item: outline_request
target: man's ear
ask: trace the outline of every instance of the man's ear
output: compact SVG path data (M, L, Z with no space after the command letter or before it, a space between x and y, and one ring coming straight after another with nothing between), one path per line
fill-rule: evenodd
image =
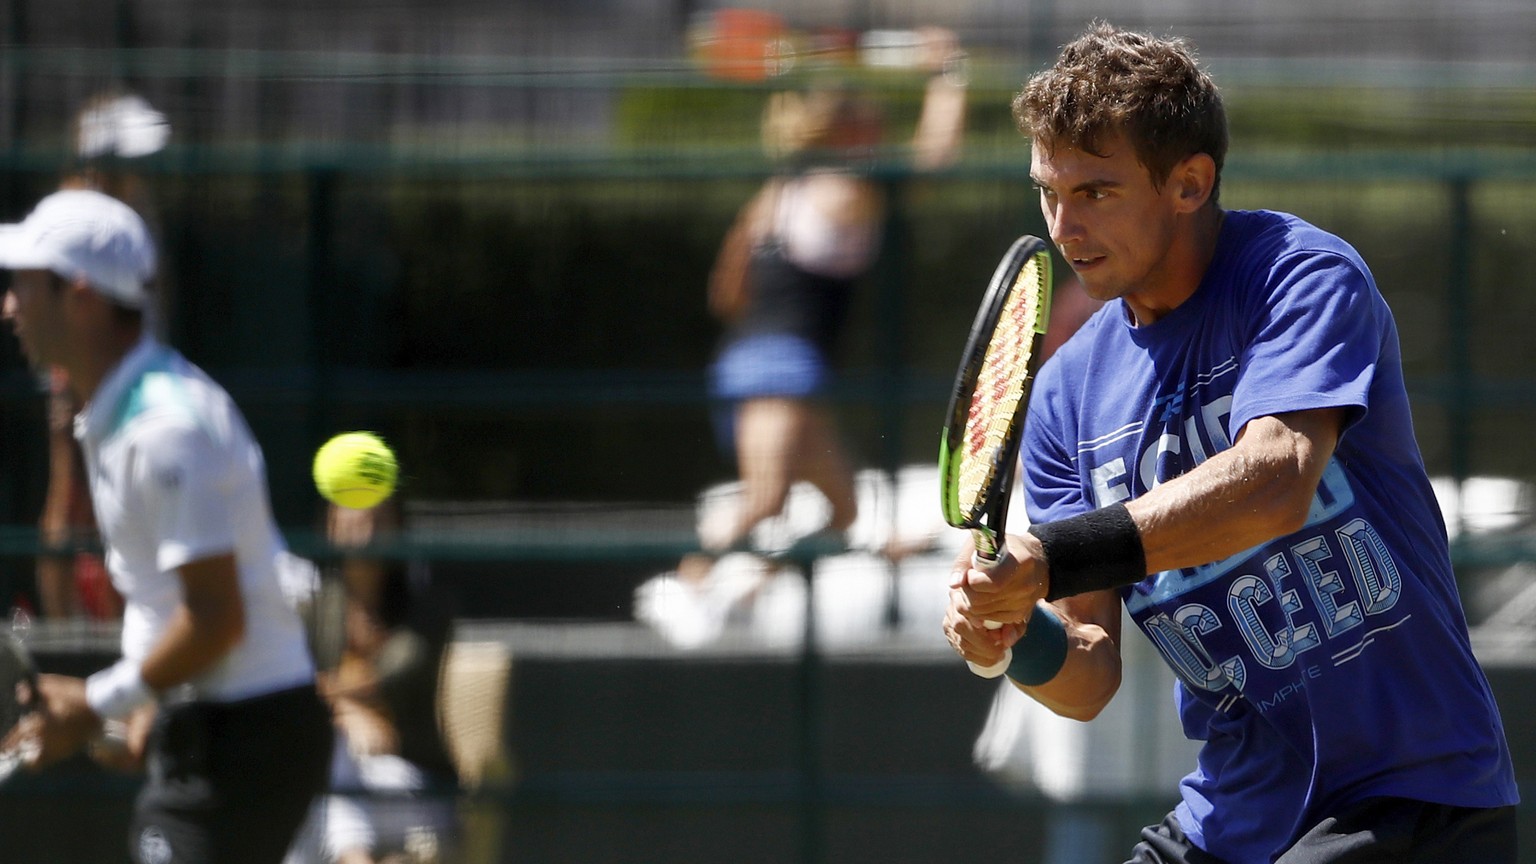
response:
M59 290L65 300L71 303L87 302L91 300L96 293L82 276L70 278L59 276L58 280Z
M66 278L60 277L59 282L64 308L73 314L95 315L109 308L110 304L106 297L92 287L85 279L80 277Z
M1202 208L1209 200L1216 181L1216 166L1214 161L1208 154L1197 153L1178 163L1171 172L1169 181L1178 199L1180 213L1193 213Z

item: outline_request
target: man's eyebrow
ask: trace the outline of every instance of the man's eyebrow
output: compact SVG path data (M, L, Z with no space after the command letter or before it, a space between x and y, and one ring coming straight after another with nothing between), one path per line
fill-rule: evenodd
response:
M1123 185L1120 181L1103 178L1095 178L1076 184L1071 191L1076 192L1118 188ZM1050 185L1042 181L1032 173L1030 179L1034 186L1043 189L1054 189Z

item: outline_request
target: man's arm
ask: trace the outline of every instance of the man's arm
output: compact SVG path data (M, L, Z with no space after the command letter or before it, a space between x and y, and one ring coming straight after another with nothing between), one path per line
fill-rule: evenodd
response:
M95 706L88 696L87 680L55 675L40 676L39 689L44 711L31 716L26 734L39 739L42 748L31 768L40 768L76 753L101 730L104 720L128 715L151 699L152 695L193 679L213 668L244 637L245 615L234 554L225 554L190 562L178 569L184 599L173 615L163 636L140 665L126 660L92 676Z
M231 553L189 562L178 569L184 599L173 615L164 633L145 659L140 670L145 683L153 691L160 692L193 679L210 670L244 638L245 614L235 556Z
M1115 591L1098 591L1059 600L1047 605L1065 631L1066 652L1059 671L1046 682L1029 686L1011 681L1024 692L1059 715L1083 721L1092 720L1108 703L1120 685L1121 602ZM966 574L958 571L953 578L944 627L951 643L963 657L984 667L998 663L1006 646L1013 645L1016 653L1031 650L1029 641L1019 642L1034 622L1042 621L1037 607L1023 624L1011 623L998 630L985 628L970 611L965 589Z
M1121 628L1121 602L1117 592L1100 591L1059 600L1051 604L1052 610L1060 618L1068 636L1068 653L1059 673L1044 684L1025 686L1014 682L1021 690L1058 715L1085 722L1094 718L1111 700L1121 683L1122 665L1120 650Z
M1161 484L1125 505L1139 535L1148 573L1200 565L1229 556L1300 528L1342 431L1344 409L1319 409L1258 418L1245 425L1234 445L1184 475ZM1024 635L1034 607L1052 588L1044 547L1038 536L1028 533L1009 536L1010 560L989 573L969 568L955 578L946 628L956 649L969 660L987 666ZM1115 590L1098 590L1065 597L1055 602L1068 637L1068 654L1056 678L1025 691L1064 716L1091 717L1105 705L1119 683L1118 629L1119 605ZM984 620L1004 621L1002 629L986 630Z
M1302 528L1317 488L1342 432L1344 408L1310 410L1257 418L1245 425L1233 446L1184 475L1161 484L1126 505L1141 535L1149 573L1210 563Z

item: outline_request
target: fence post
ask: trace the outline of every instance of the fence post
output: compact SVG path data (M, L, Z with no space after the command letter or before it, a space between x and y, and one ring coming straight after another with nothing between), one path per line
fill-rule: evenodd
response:
M816 637L816 610L814 576L815 552L811 551L795 562L805 581L804 628L798 674L800 715L798 728L801 842L801 864L820 864L825 858L825 811L826 799L825 779L821 758L824 703L821 697L822 662Z
M1471 472L1470 453L1472 444L1473 378L1471 351L1472 304L1470 271L1471 265L1471 181L1465 173L1450 177L1450 207L1449 220L1450 258L1445 298L1447 321L1447 370L1450 387L1446 405L1450 465L1459 500L1463 496L1462 485ZM1457 533L1460 537L1465 526L1465 510L1458 499Z
M321 442L332 425L333 375L334 355L329 334L341 326L342 318L338 311L340 285L335 284L333 260L333 228L337 180L336 171L324 168L311 169L306 178L308 213L305 272L305 290L310 311L310 381L309 442Z
M905 349L907 288L912 258L910 248L913 238L904 195L907 183L905 174L888 176L883 184L887 210L876 282L875 348L877 364L879 428L882 432L880 447L880 467L890 479L891 498L889 536L894 540L898 523L897 503L899 499L898 479L903 458L903 425L906 389L909 385ZM899 627L901 619L899 583L896 565L892 561L888 564L890 587L886 600L885 623L891 631Z

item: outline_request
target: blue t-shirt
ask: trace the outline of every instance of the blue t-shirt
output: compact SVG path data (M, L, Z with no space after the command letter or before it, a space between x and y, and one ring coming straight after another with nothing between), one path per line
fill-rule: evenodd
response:
M1197 845L1234 864L1270 861L1328 813L1369 796L1397 796L1458 806L1497 807L1518 801L1509 752L1492 693L1472 653L1447 549L1446 532L1414 438L1394 321L1361 257L1342 240L1284 213L1229 211L1211 265L1193 297L1148 327L1134 327L1121 302L1102 308L1042 369L1033 390L1023 460L1029 518L1045 522L1135 497L1225 449L1253 418L1289 411L1335 407L1346 408L1346 428L1320 485L1303 529L1215 563L1156 574L1121 592L1129 613L1179 676L1176 699L1186 735L1204 742L1196 769L1183 780L1177 818Z

